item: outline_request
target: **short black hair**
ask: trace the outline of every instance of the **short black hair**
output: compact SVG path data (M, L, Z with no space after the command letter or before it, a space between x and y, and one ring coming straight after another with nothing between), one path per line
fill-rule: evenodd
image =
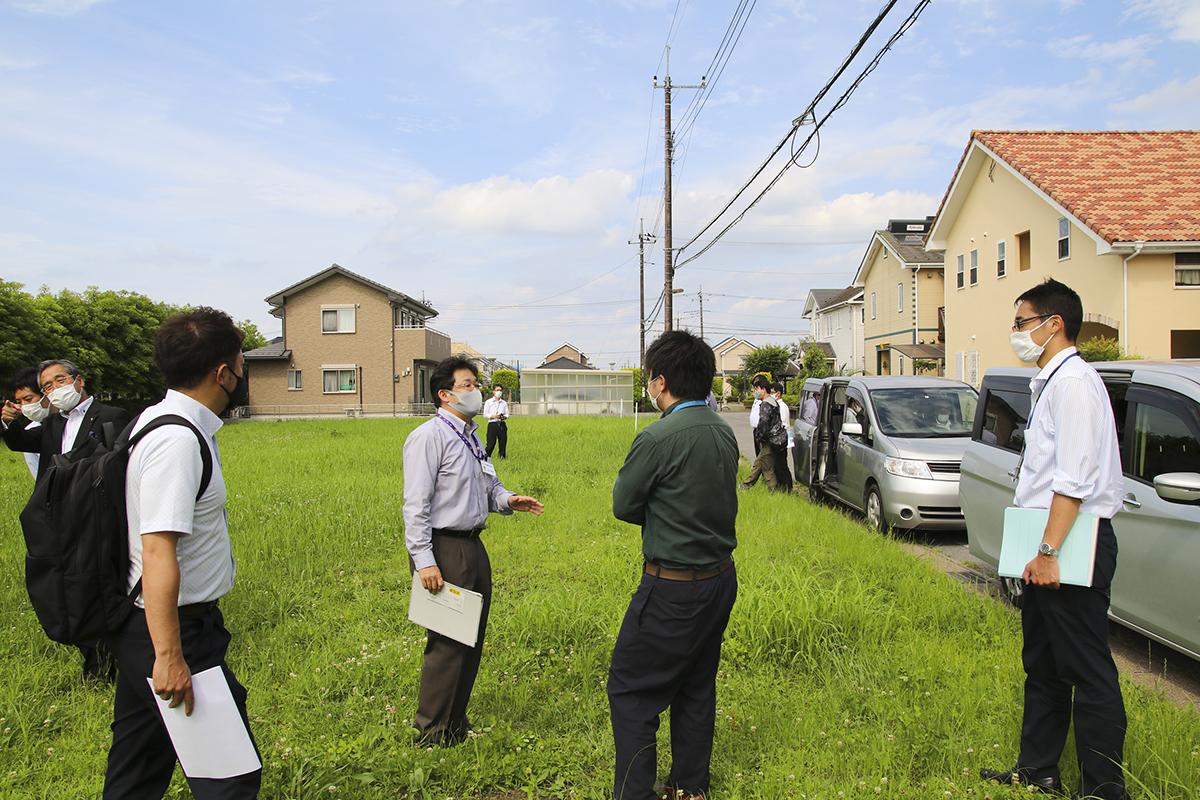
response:
M208 307L200 307L193 310L177 314L163 322L156 334L152 351L152 358L164 377L169 389L194 388L200 385L209 372L217 369L223 364L233 368L245 336L228 313Z
M753 379L751 383L752 386L767 389L769 390L771 383L770 379L766 376L758 373Z
M661 376L665 379L667 389L675 398L685 400L704 400L712 389L712 380L716 372L716 360L712 348L699 337L686 330L675 330L664 333L646 349L645 359L647 374L651 379Z
M777 392L782 395L784 391L783 385L779 382L775 382L770 385L770 390Z
M10 389L14 394L21 389L27 389L40 396L43 395L40 383L40 370L36 367L31 366L19 370L12 378L10 384Z
M437 364L430 376L429 383L435 406L440 408L442 404L439 395L440 390L451 390L454 385L454 375L458 370L467 369L478 379L479 374L478 369L470 359L459 356L453 356L443 360Z
M1048 277L1044 282L1033 287L1018 297L1014 305L1018 306L1023 302L1028 302L1039 315L1057 315L1063 320L1065 337L1073 343L1077 340L1083 321L1083 309L1081 300L1078 294L1066 285Z

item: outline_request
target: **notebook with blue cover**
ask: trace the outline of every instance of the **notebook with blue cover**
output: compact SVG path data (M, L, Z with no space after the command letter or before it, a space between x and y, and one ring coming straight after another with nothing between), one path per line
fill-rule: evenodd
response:
M998 572L1001 577L1021 577L1025 567L1038 553L1049 515L1049 509L1030 509L1010 507L1005 510L1003 534ZM1060 549L1058 558L1060 583L1087 586L1092 585L1099 517L1093 514L1079 513Z

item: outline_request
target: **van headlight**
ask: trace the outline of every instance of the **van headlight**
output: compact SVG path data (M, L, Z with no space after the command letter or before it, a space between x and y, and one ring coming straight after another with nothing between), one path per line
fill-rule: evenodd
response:
M932 475L925 461L885 457L885 469L891 474L903 477L926 479L932 480Z

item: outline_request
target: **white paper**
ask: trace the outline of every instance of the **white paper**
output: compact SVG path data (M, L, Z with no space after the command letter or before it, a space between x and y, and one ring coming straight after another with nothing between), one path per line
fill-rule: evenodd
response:
M421 626L471 647L475 647L482 610L482 594L445 582L442 590L433 595L421 585L419 572L413 572L408 619Z
M172 709L167 701L154 695L184 774L190 778L228 778L245 774L262 768L221 666L192 675L194 706L192 715L187 717L183 703ZM153 693L153 680L147 679Z

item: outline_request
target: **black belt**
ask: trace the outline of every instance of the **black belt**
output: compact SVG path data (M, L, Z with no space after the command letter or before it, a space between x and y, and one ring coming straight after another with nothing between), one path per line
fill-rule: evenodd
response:
M218 608L218 600L204 602L191 604L178 607L178 616L182 617L189 616L198 616Z
M469 530L460 530L437 528L432 528L432 534L447 536L458 538L473 539L478 538L485 528L480 527Z
M733 562L731 558L715 569L705 570L679 570L666 568L648 561L644 562L643 572L659 578L674 581L689 581L706 580L722 574L733 566Z

